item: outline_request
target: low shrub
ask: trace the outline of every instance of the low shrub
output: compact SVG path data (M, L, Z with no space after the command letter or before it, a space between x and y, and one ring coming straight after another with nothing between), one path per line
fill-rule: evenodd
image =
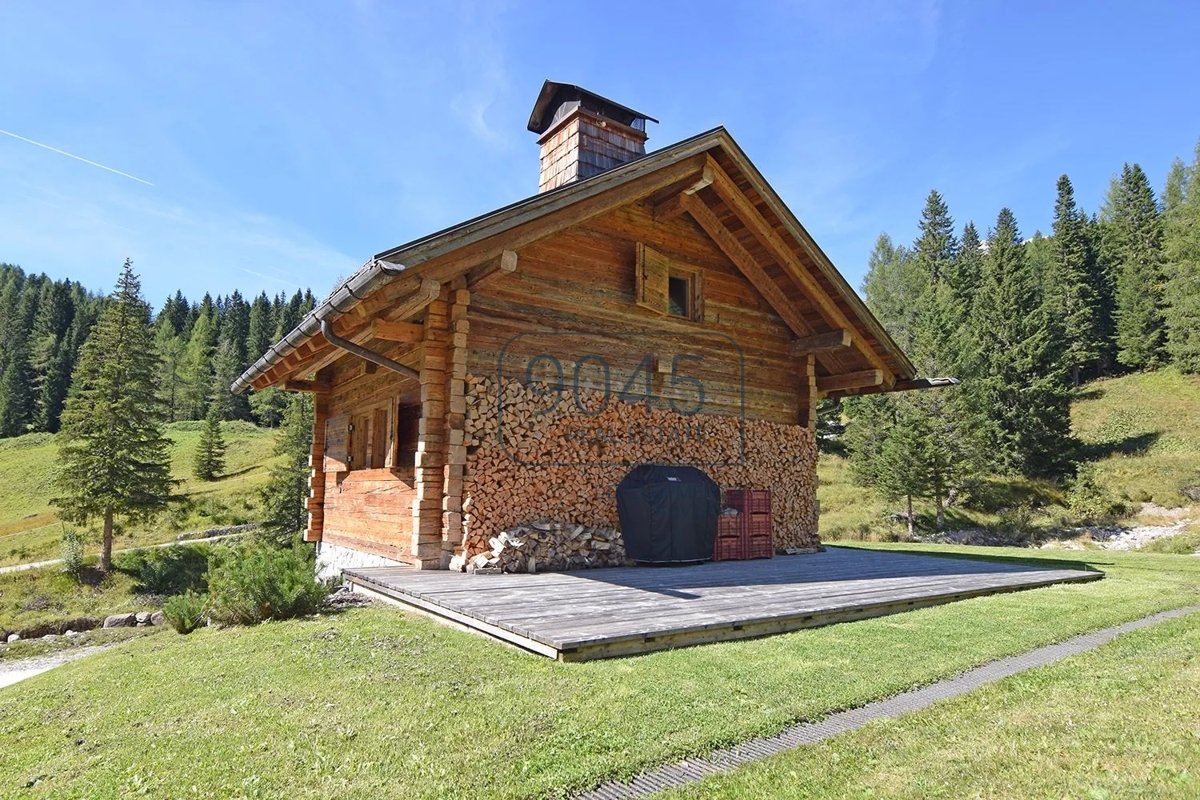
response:
M74 528L64 527L62 535L61 548L61 555L63 566L63 571L70 575L78 580L82 576L84 567L84 536Z
M213 620L223 624L253 624L271 619L280 620L316 613L329 593L331 587L316 580L314 574L314 554L310 548L298 542L285 549L256 538L235 548L208 572L207 576L211 597Z
M207 588L206 575L214 551L209 545L197 544L143 550L128 554L122 560L119 567L137 580L133 590L140 594L173 595L188 591L205 592Z
M1081 524L1109 524L1126 511L1122 503L1109 493L1100 482L1093 464L1080 467L1066 497L1068 508L1072 517Z
M178 632L182 634L187 634L204 624L208 611L208 601L206 596L189 589L181 594L169 598L164 605L163 612L169 624Z

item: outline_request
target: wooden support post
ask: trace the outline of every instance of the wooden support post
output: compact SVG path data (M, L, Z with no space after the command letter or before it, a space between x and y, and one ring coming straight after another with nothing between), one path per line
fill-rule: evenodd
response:
M285 383L283 388L288 391L320 393L329 392L330 386L329 381L288 379Z
M329 406L329 393L327 389L314 394L314 414L312 440L309 462L310 466L308 508L308 523L303 539L307 542L317 542L322 539L324 516L325 484L324 462L326 429Z
M447 432L446 428L447 400L446 394L447 382L446 355L450 338L449 301L453 291L443 286L438 297L428 305L424 322L424 332L419 373L421 413L414 477L413 523L410 549L414 565L420 569L436 569L444 566L442 553L443 523L444 469L446 464Z
M654 206L651 210L651 214L656 221L663 221L671 219L685 213L687 209L682 199L685 196L693 195L713 183L714 174L710 166L706 165L702 170L700 178L681 192Z
M801 380L800 417L799 424L815 434L816 428L818 406L822 396L817 387L817 379L815 371L816 357L810 353L801 358L800 364Z
M463 525L463 488L467 458L467 450L464 442L466 423L466 380L469 352L467 347L469 328L468 314L471 294L465 287L452 291L449 312L449 339L447 348L446 395L447 399L446 422L447 436L443 491L443 524L442 557L444 567L465 542L465 533Z

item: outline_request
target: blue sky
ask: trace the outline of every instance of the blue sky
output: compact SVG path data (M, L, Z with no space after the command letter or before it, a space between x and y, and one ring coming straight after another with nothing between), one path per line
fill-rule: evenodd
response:
M1024 233L1049 229L1056 177L1066 171L1089 212L1099 206L1109 179L1125 161L1139 161L1159 188L1172 158L1189 158L1200 131L1195 52L1200 3L959 2L663 3L135 2L44 3L9 0L0 9L0 130L91 160L123 175L0 134L0 259L107 291L125 257L132 257L153 303L178 287L188 294L293 290L308 285L321 295L372 254L533 193L536 188L538 149L524 125L543 78L577 83L663 120L650 128L652 150L719 124L725 125L855 287L879 232L911 242L926 192L938 187L959 224L971 218L985 231L1002 205L1012 206Z

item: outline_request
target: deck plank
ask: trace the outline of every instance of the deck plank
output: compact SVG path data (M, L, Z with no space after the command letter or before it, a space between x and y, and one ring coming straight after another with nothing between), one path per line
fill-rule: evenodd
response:
M393 567L364 568L345 572L351 583L546 655L572 660L637 653L676 646L766 634L901 611L967 597L1101 577L1103 573L992 561L834 547L817 554L666 568L634 567L532 575L468 575Z

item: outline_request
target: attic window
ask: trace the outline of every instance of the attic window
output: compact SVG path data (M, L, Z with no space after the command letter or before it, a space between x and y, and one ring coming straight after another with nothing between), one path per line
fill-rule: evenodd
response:
M702 319L702 296L699 270L678 263L649 247L639 243L637 247L636 282L636 303L656 313L695 321Z
M693 315L692 310L692 282L689 276L678 274L671 274L668 279L668 311L669 315L691 319Z

